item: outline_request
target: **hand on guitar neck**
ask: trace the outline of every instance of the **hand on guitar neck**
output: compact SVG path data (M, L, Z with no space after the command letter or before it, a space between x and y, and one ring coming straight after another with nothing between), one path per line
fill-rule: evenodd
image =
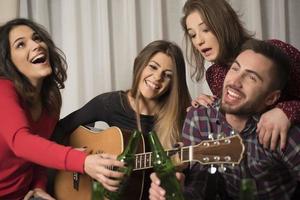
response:
M120 185L120 181L124 174L120 172L116 171L114 171L110 168L117 167L124 167L124 163L120 161L116 160L117 156L103 153L104 154L91 154L87 156L85 160L84 169L85 173L102 184L107 190L112 191L116 191L118 188L119 183Z

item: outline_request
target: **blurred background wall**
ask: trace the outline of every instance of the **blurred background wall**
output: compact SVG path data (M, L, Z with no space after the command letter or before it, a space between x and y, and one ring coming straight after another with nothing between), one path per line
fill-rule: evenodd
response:
M131 84L133 61L138 52L151 41L161 39L171 40L184 48L183 33L179 22L182 15L182 10L185 0L0 0L0 24L15 17L22 17L29 18L45 26L52 36L57 46L65 52L69 66L66 87L63 91L63 105L61 117L77 109L98 94L114 90L124 90L129 88ZM300 26L297 20L300 19L300 1L296 0L228 0L234 9L240 14L242 20L247 28L255 33L257 38L263 39L276 38L290 43L300 49ZM190 92L194 97L201 93L210 93L205 80L196 84L188 77L188 81Z

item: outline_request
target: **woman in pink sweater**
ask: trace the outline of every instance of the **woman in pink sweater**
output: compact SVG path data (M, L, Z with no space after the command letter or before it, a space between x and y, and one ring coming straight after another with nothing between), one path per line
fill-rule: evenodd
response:
M54 44L49 35L41 26L27 19L16 19L6 23L0 28L0 122L0 199L8 200L15 199L28 199L32 197L38 197L53 200L51 196L45 192L46 176L45 167L78 172L82 173L86 173L103 184L108 189L112 191L117 189L118 181L111 178L123 177L121 173L108 170L105 166L111 165L115 166L122 167L123 163L116 160L114 155L88 155L82 151L77 150L70 147L62 146L48 140L58 120L61 106L61 95L59 89L64 88L64 82L66 79L66 63L63 54Z

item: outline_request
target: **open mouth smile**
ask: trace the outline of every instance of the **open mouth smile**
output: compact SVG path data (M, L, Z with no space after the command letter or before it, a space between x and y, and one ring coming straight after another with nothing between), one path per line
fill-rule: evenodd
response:
M226 86L225 97L224 95L225 99L224 100L228 103L230 104L235 103L236 103L244 98L245 96L242 92L237 89L236 89L232 87L228 86L227 88Z
M152 82L153 81L145 80L146 85L151 88L151 89L156 90L160 89L160 86L159 85Z
M43 53L40 53L32 58L30 61L31 63L36 64L42 64L46 62L47 60L47 56L45 52L41 52Z

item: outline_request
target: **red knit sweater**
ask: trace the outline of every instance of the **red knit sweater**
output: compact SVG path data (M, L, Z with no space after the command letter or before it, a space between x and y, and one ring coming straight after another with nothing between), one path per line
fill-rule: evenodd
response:
M45 168L40 166L73 171L83 172L83 166L86 154L68 147L62 146L48 140L52 133L58 119L50 115L45 110L37 121L32 121L29 112L20 104L20 99L16 91L12 82L8 80L0 79L0 199L22 199L29 190L38 187L45 188L46 180Z

